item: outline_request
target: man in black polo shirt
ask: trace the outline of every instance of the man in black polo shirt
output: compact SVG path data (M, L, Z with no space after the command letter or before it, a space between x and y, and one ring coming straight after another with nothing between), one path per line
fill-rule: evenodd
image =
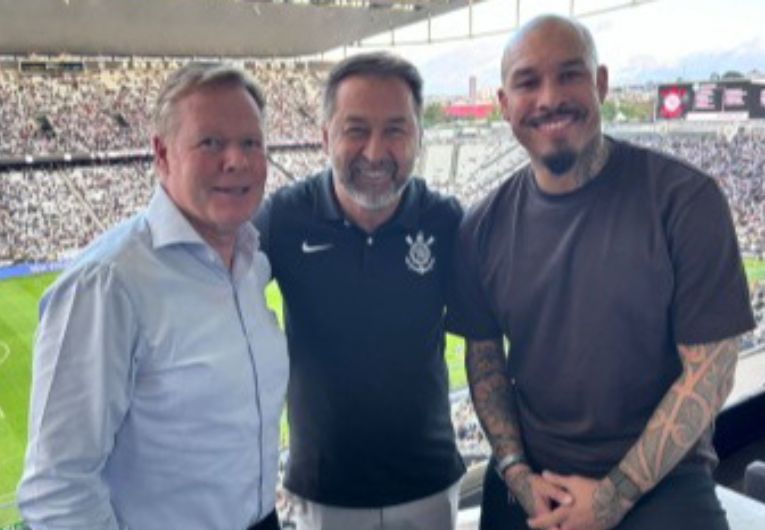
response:
M324 97L323 141L332 168L274 194L260 211L256 223L260 232L262 250L267 254L284 297L286 328L291 363L288 396L290 431L290 456L284 485L298 498L297 515L298 530L453 529L456 518L459 484L464 467L456 448L448 397L448 378L444 358L444 320L454 236L462 213L457 202L429 191L422 180L410 177L421 140L422 80L410 63L389 54L376 53L352 57L338 64L330 74Z
M453 316L457 330L467 338L468 375L475 408L494 450L495 461L485 480L481 529L644 530L724 530L728 525L715 493L710 471L716 460L711 443L713 420L730 390L737 356L737 336L753 326L746 281L727 204L714 180L684 162L602 136L599 106L607 93L607 70L598 64L592 37L581 24L562 17L546 16L529 21L508 43L502 61L501 109L531 161L465 216L456 245L459 303ZM504 356L503 335L510 341L509 357ZM508 491L518 502L508 504Z

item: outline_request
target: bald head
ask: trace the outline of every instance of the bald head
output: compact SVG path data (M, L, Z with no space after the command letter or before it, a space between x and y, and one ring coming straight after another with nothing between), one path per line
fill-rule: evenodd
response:
M582 175L591 176L596 161L603 160L600 107L606 96L608 88L608 72L606 67L598 65L592 36L586 28L576 21L555 15L545 15L529 21L512 37L505 48L502 65L502 86L497 92L503 116L510 125L517 140L529 153L535 173L544 189L550 192L571 190L578 186Z
M570 18L557 15L548 14L535 17L519 28L509 39L504 49L501 67L501 75L503 84L512 66L513 61L517 59L517 53L522 44L533 34L540 32L569 32L577 42L582 46L585 56L590 62L589 66L592 72L596 71L598 64L597 51L591 33L584 25Z

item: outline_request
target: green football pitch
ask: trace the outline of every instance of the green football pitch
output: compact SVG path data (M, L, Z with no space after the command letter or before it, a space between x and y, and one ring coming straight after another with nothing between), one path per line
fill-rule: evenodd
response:
M37 310L39 299L43 291L55 278L55 274L0 281L0 525L0 530L8 529L19 517L13 506L15 488L21 474L26 438L27 415L31 369L31 352L37 319ZM452 389L464 388L466 382L462 341L450 335L447 339L447 361ZM765 261L746 260L745 264L750 281L765 281ZM281 297L275 285L271 284L267 291L269 305L281 316Z

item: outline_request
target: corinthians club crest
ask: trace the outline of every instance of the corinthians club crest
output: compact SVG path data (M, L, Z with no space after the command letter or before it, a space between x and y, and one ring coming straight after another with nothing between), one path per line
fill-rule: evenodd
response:
M431 236L426 240L422 231L419 231L414 239L408 234L405 239L410 248L408 254L405 258L405 262L408 268L414 272L423 275L431 271L435 263L435 258L432 253L430 246L435 242L435 238Z

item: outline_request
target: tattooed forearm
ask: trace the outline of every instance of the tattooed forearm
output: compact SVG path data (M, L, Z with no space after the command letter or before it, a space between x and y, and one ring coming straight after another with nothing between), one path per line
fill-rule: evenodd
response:
M467 341L466 366L471 395L476 413L495 454L500 458L507 455L522 453L522 443L515 413L511 384L507 372L503 344L500 340ZM536 513L531 470L523 463L507 471L504 478L510 490L528 515L532 515Z
M534 491L532 484L532 471L527 467L522 467L514 470L505 476L505 480L516 502L518 502L526 513L531 516L537 513L535 504Z
M657 484L669 471L673 469L709 426L722 406L732 387L738 347L737 339L729 339L717 343L691 346L678 345L683 367L682 373L669 390L654 412L641 436L618 466L618 470L642 492L646 492Z
M466 349L466 367L472 399L477 416L496 455L500 457L522 451L522 445L512 404L511 386L507 375L502 340L468 341Z
M631 503L625 503L620 497L619 490L611 483L606 481L600 483L599 487L594 490L592 502L594 517L601 527L606 528L611 528L617 525L624 515Z

